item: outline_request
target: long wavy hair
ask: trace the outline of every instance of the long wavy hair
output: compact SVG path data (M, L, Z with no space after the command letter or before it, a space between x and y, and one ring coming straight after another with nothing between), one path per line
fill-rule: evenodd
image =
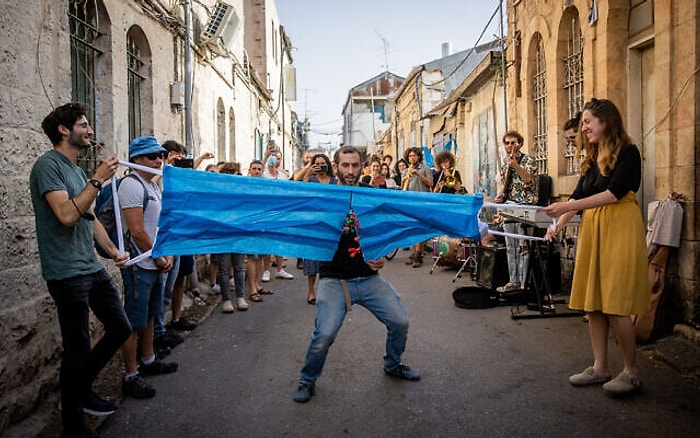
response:
M606 99L597 99L593 98L583 106L582 112L589 111L591 115L599 119L605 126L602 139L596 144L590 143L585 134L580 128L578 134L579 138L578 147L578 153L584 152L584 157L581 166L581 173L584 174L590 169L595 160L601 173L605 177L614 168L621 148L625 145L633 143L631 139L624 128L621 115L614 103Z

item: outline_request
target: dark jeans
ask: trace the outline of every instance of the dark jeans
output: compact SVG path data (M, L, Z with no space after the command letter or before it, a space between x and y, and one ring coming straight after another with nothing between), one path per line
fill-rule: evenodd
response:
M230 292L229 269L233 264L235 291L236 298L241 298L245 297L245 283L246 277L245 266L246 254L230 253L225 254L217 254L216 259L218 264L217 281L221 289L222 301L230 300Z
M63 354L60 372L60 383L64 437L79 435L84 426L82 408L83 398L91 389L94 379L131 334L131 326L126 316L120 296L108 273L103 269L93 274L78 276L62 280L47 280L49 292L56 304L62 338ZM90 308L104 326L105 334L91 350L89 327L89 312Z

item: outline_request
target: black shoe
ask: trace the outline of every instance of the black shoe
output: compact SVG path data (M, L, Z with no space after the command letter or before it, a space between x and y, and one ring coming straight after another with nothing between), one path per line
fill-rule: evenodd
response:
M391 370L384 368L385 373L390 376L397 378L413 381L420 381L420 374L414 371L407 365L399 364L398 366Z
M303 259L299 258L298 257L296 264L296 268L299 270L303 270Z
M167 333L154 338L153 343L155 348L160 348L164 347L173 348L183 342L185 338L178 334L172 333Z
M311 399L315 392L315 386L310 384L300 383L298 388L294 393L293 398L295 402L302 403L306 403Z
M166 346L162 346L164 347L154 347L154 349L155 355L157 359L162 359L169 355L170 354L172 350L168 347Z
M108 416L116 412L117 408L116 404L99 396L91 390L84 399L83 404L83 412L90 415L98 417Z
M194 330L197 326L197 324L188 321L184 319L180 319L176 321L172 321L168 326L168 328L175 330L182 331L190 331Z
M122 381L122 392L126 395L134 398L141 399L145 399L150 398L154 396L156 392L154 388L144 381L140 375L137 375Z
M165 362L156 359L151 363L147 365L145 364L141 364L138 369L139 373L144 376L153 375L168 374L176 372L178 368L178 364L173 362Z

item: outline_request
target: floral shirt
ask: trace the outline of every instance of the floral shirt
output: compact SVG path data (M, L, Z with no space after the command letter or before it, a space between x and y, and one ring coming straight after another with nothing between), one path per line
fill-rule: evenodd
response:
M509 167L506 163L501 166L501 177L504 181L504 184L508 184L504 192L504 197L503 202L512 202L520 204L535 204L537 200L537 195L536 180L534 177L538 172L537 166L533 157L520 153L518 155L518 161L523 168L533 176L531 183L526 183L518 173L513 169L511 169L509 181L505 181Z

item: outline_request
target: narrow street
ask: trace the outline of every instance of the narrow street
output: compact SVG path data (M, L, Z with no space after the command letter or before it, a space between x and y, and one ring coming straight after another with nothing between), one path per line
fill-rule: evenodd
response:
M315 395L309 403L298 404L291 401L314 321L314 307L306 303L306 280L290 258L288 271L297 277L291 281L277 280L267 284L275 292L262 303L252 303L250 310L225 316L218 308L167 358L181 365L175 374L149 378L159 392L150 400L124 399L118 411L97 430L103 437L405 437L600 436L673 437L695 436L700 428L700 392L697 381L682 376L640 349L640 364L644 386L642 392L627 399L611 399L598 387L573 388L568 382L568 375L581 370L591 362L587 326L579 317L513 320L507 305L485 310L466 310L455 307L451 296L454 271L437 268L431 276L429 263L416 270L403 264L409 252L401 251L383 270L383 275L394 284L409 312L411 324L404 361L423 375L420 382L397 381L384 375L381 367L385 335L383 327L363 307L353 307L329 355ZM612 370L622 368L619 352L611 338Z

